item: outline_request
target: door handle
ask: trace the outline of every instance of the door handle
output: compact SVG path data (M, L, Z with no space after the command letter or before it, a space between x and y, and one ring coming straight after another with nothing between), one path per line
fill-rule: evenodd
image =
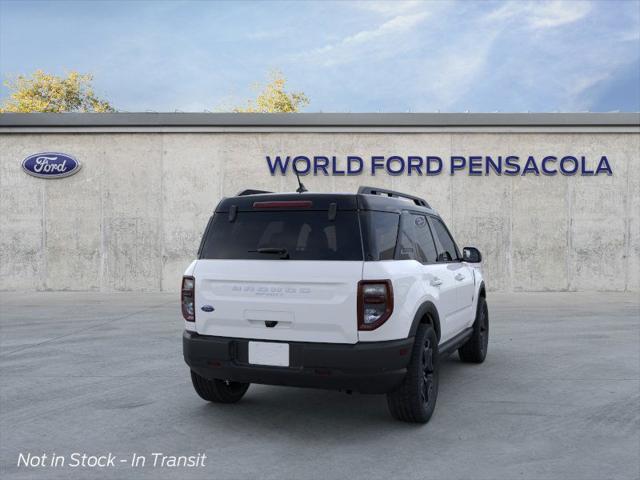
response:
M435 277L430 281L430 285L432 286L436 286L436 287L441 285L442 284L442 280L437 277Z
M459 273L454 277L457 281L461 281L465 279L465 276L463 274Z

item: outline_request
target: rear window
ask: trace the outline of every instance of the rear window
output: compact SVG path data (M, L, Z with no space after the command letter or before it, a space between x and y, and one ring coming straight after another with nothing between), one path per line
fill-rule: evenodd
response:
M334 220L329 220L327 211L265 211L261 212L238 212L234 221L230 223L228 214L222 213L214 215L203 242L200 259L236 259L279 260L286 257L293 260L362 260L363 256L359 223L357 213L350 211L338 211Z

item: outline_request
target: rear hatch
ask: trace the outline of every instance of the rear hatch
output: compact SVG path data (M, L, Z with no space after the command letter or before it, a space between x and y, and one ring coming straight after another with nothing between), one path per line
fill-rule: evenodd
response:
M210 221L203 240L194 274L195 282L196 331L200 334L254 339L335 343L357 343L357 283L362 278L363 256L359 221L355 202L326 195L269 196L253 195L249 197L237 197L223 201Z

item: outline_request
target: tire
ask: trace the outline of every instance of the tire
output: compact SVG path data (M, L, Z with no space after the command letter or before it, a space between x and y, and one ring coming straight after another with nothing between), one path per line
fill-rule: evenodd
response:
M401 421L415 423L427 423L434 412L438 391L439 366L438 355L438 341L435 331L431 325L421 324L417 331L409 365L407 369L407 373L403 382L397 389L387 394L387 400L389 411L394 418Z
M478 300L477 312L472 335L466 343L457 350L461 361L468 363L482 363L486 357L488 348L489 328L489 317L487 303L484 297L480 297Z
M216 379L207 379L199 375L191 370L191 375L192 383L197 394L203 399L211 402L220 403L236 403L244 396L250 385L249 383L232 382Z

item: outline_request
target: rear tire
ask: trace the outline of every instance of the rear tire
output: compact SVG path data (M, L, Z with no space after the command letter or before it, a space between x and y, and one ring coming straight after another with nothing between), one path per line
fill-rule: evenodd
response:
M197 394L203 399L211 402L220 403L236 403L243 397L250 385L249 383L232 382L218 379L207 379L199 375L192 370L191 375L192 383Z
M438 361L438 339L432 326L428 324L421 324L417 331L409 365L407 369L407 373L403 382L396 390L387 394L388 407L392 416L401 421L415 423L427 423L434 412L438 391L439 366Z
M482 363L486 357L488 348L489 328L489 317L487 303L485 297L479 297L478 302L476 318L473 327L473 331L472 335L466 343L457 350L461 361L468 363Z

